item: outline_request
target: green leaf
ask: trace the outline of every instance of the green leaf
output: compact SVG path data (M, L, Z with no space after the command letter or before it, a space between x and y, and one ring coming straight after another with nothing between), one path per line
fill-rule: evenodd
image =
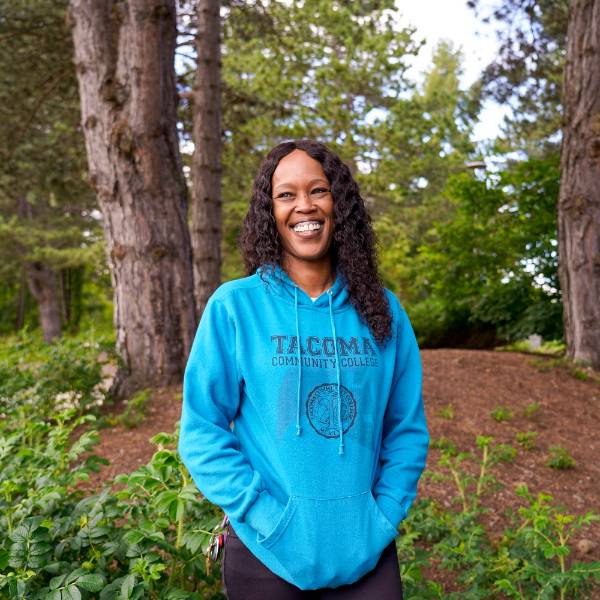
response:
M81 600L81 593L77 586L73 584L68 587L62 591L62 596L63 600Z
M77 578L76 584L77 586L86 590L92 592L100 591L104 585L105 581L104 577L98 574L89 573L81 576Z

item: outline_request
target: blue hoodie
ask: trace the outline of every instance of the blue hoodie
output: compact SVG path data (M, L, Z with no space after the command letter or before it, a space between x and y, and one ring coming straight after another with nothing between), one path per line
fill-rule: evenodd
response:
M221 284L209 299L196 332L184 376L183 400L178 451L198 488L208 500L222 508L240 539L268 569L304 591L353 583L375 567L384 548L398 535L398 528L417 494L417 482L425 466L429 440L422 399L422 373L419 349L409 318L394 293L384 288L393 316L392 339L381 349L351 303L346 279L339 268L333 286L313 301L278 265L272 270L265 265L250 276Z

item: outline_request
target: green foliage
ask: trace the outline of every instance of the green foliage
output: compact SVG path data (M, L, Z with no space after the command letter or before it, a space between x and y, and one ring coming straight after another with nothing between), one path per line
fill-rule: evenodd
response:
M446 477L454 483L458 492L456 501L460 500L463 514L467 514L479 511L481 495L489 488L494 488L498 485L495 478L489 471L490 467L502 460L512 460L512 455L509 459L506 447L502 445L492 445L493 440L492 436L477 436L476 441L477 446L481 451L481 456L476 456L471 452L463 451L456 453L455 448L443 449L438 463L441 468L447 472ZM462 465L468 459L478 463L479 469L477 476L464 469Z
M535 348L531 347L529 341L525 339L526 340L517 340L508 344L496 347L494 350L499 351L507 351L531 353L535 354L563 356L564 355L566 348L564 341L552 340L543 341L539 347Z
M570 469L576 467L576 462L567 449L560 445L555 445L550 447L548 459L545 466L560 470Z
M416 309L416 324L424 342L439 345L452 340L451 332L458 329L464 332L491 327L499 338L510 341L526 337L537 332L545 338L558 339L562 338L562 305L559 294L556 245L556 200L558 193L558 157L554 155L546 159L530 159L515 164L498 174L477 179L468 174L458 174L451 177L444 192L448 198L449 211L436 221L421 241L416 269L427 276L416 280L424 303L423 322L419 319L421 312Z
M565 356L560 356L556 358L538 358L532 359L529 363L541 372L547 372L555 369L559 369L576 379L582 381L590 381L600 385L600 374L591 367L589 361L573 360Z
M569 541L576 532L594 521L600 520L599 516L591 512L581 515L569 515L560 507L550 505L552 498L549 494L539 493L535 497L529 491L526 485L519 485L515 493L525 501L525 505L518 509L519 517L514 528L505 531L508 558L512 559L512 567L510 577L499 578L495 583L496 588L512 598L527 598L535 594L540 598L589 597L583 595L589 588L589 581L593 578L600 582L600 563L585 563L575 562L568 566L567 559L570 552ZM527 552L518 552L521 548Z
M4 397L4 417L0 422L0 597L41 599L59 597L100 598L173 598L222 599L219 565L213 566L206 558L210 537L222 519L222 511L201 496L176 452L178 432L157 434L151 440L157 449L149 462L130 473L122 474L96 492L81 486L107 461L92 453L98 438L94 414L78 414L78 407L48 412L47 399L30 391L26 405ZM514 598L552 598L585 597L594 580L600 582L600 563L573 562L569 556L572 539L598 517L594 514L572 515L550 504L551 497L541 494L534 498L524 489L517 490L523 504L515 515L507 510L503 535L488 526L488 495L501 487L492 470L497 463L514 460L516 450L508 444L496 444L491 436L477 436L475 450L459 450L452 440L440 437L431 444L442 452L435 470L426 470L423 478L449 484L451 509L427 497L416 502L403 522L397 544L406 598L495 599L500 593ZM30 385L26 370L7 369L2 392L26 390ZM33 362L44 354L31 340L18 349ZM87 381L75 360L72 371L75 382ZM59 363L63 378L71 375L62 363L70 350L63 349ZM452 581L452 591L439 581ZM14 364L27 363L13 357Z
M500 44L496 57L486 68L481 79L485 96L494 98L498 103L510 105L513 109L505 121L502 134L496 142L497 151L524 150L530 155L538 155L555 151L560 142L560 138L562 94L569 4L568 0L543 0L533 4L512 0L502 0L493 4L475 0L469 0L468 5L477 9L477 13L486 23L492 20L496 23L496 33Z
M589 378L589 374L585 371L581 369L577 368L573 368L570 373L577 379L581 381L588 381L590 377Z
M439 416L443 418L448 420L452 420L454 417L454 408L452 404L448 404L441 408L440 408L438 412Z
M536 440L538 435L538 431L527 431L523 432L516 432L516 439L523 449L528 450L533 450L536 446Z
M529 402L525 407L523 411L524 416L527 418L532 418L536 415L538 414L541 405L537 402Z
M143 421L145 417L145 410L147 405L151 398L151 389L146 389L138 392L132 397L125 401L125 409L115 417L105 419L108 425L120 424L128 428L134 428L140 425Z
M0 0L0 73L0 104L2 111L0 122L0 242L0 332L5 333L27 324L34 327L38 324L37 306L30 293L31 279L40 268L51 269L56 277L56 300L62 310L62 324L72 331L76 330L82 317L84 280L92 277L99 256L105 262L101 222L98 217L95 194L87 179L87 161L80 120L79 98L71 35L67 14L68 3L64 0Z
M150 462L130 474L118 476L114 483L119 489L105 488L100 492L86 496L77 483L89 479L89 473L108 461L92 454L82 460L82 455L89 452L98 440L96 431L88 429L73 441L73 433L80 426L95 421L93 414L76 417L74 408L56 414L52 419L28 420L17 430L0 431L0 475L0 596L41 598L58 597L89 597L88 592L101 591L100 598L141 597L172 598L176 595L194 598L221 598L219 574L212 573L206 556L210 534L223 517L219 510L201 497L176 452L176 435L160 434L151 439L159 447Z
M79 335L56 339L51 343L44 342L38 332L33 335L25 332L5 338L0 351L0 410L8 410L14 415L15 425L20 425L40 412L48 416L61 409L75 408L79 416L90 412L99 414L99 407L106 402L106 395L102 385L102 362L98 354L105 353L107 357L115 358L111 339L95 335L93 331L83 332Z
M404 588L405 598L490 599L501 597L524 599L533 598L548 599L591 598L592 582L600 583L600 562L577 562L569 559L571 541L581 530L600 518L591 511L583 515L570 515L562 507L551 505L552 497L543 493L532 495L524 484L518 485L515 491L521 505L516 512L508 508L505 516L506 524L500 536L489 526L484 495L500 486L488 470L506 453L487 436L477 436L479 455L469 452L452 453L441 458L438 464L454 484L456 495L452 502L461 505L462 510L447 510L431 498L422 498L415 503L401 526L402 533L398 547L400 557L406 557ZM434 583L439 572L445 582L450 576L453 591L444 590L444 586ZM431 578L422 576L425 569ZM478 476L466 474L478 471ZM430 478L438 479L426 471Z
M500 422L511 420L514 416L512 411L508 408L504 406L498 406L492 410L490 414L495 421Z
M450 439L442 436L438 438L432 439L430 445L431 448L435 448L446 451L455 455L457 451L456 446Z

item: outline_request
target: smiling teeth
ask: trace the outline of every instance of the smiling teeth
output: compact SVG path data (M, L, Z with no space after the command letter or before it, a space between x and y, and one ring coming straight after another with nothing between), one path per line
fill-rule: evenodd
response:
M303 231L307 231L319 229L321 228L321 223L315 222L303 222L293 227L294 231L300 232Z

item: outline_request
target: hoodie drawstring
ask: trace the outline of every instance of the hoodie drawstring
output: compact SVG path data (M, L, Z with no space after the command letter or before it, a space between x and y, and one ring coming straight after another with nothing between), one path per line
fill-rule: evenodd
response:
M297 343L298 365L298 377L297 400L297 412L296 435L300 435L301 431L300 418L300 401L301 379L302 373L301 362L300 341L299 330L298 307L298 289L295 285L295 307L296 327Z
M337 349L336 336L332 307L332 291L331 288L328 292L329 303L330 323L332 331L335 355L337 377L338 395L338 418L339 440L338 454L344 454L343 433L343 428L341 414L341 380L339 360ZM300 416L300 405L301 383L302 370L301 365L301 349L299 330L298 299L298 286L294 285L295 301L296 335L297 343L298 371L297 406L296 436L301 434Z
M338 451L340 455L344 453L343 434L343 428L341 412L341 395L340 372L339 359L337 349L337 344L335 328L332 309L332 290L328 290L329 303L330 321L332 332L334 346L336 365L338 389L338 416L339 438L340 439Z

